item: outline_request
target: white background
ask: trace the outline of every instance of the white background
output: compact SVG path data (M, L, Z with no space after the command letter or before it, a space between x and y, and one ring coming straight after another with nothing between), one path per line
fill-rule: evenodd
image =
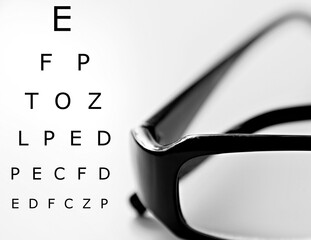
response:
M0 116L1 136L0 187L1 239L176 239L173 235L152 217L139 219L128 203L128 198L135 189L129 146L129 131L148 117L181 89L186 86L228 51L260 26L277 16L292 9L311 9L309 1L119 1L44 1L0 0ZM252 115L271 108L311 102L310 88L311 30L303 24L293 23L276 31L259 44L236 67L217 90L201 116L189 133L218 133ZM57 5L71 6L70 32L53 32L53 7ZM58 110L54 103L55 94L65 91L72 97L72 106L66 110ZM108 130L112 136L111 144L105 147L96 146L96 130ZM89 98L88 93L94 91L103 92L99 102L102 110L88 110ZM82 147L70 147L70 130L82 130ZM91 61L80 73L77 69L77 53L86 53L90 55ZM109 167L112 176L106 181L98 181L96 173L99 166ZM40 71L40 53L53 53L52 64L47 64L44 72ZM63 183L53 179L53 170L59 166L66 167L66 179ZM43 146L43 130L53 130L57 136L47 147ZM29 110L29 99L23 94L28 91L39 92L34 110ZM32 167L42 167L42 181L33 181L31 177ZM92 210L81 210L81 200L84 196L92 198ZM30 143L29 147L18 147L18 130L23 130L25 139ZM21 169L21 175L14 181L10 181L10 169L14 165ZM68 210L63 207L63 200L71 196L75 202L74 209ZM88 167L87 173L81 181L77 181L77 167ZM31 210L27 207L29 197L39 200L39 208ZM10 200L15 197L20 198L20 210L10 209ZM110 201L106 208L100 210L98 200L106 196ZM48 197L56 197L55 207L49 210L46 206Z

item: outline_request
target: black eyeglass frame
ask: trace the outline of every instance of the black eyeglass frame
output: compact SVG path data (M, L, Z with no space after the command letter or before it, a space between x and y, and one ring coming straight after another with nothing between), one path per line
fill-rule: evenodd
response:
M310 24L311 18L307 13L295 12L282 16L262 29L234 51L169 103L141 126L132 130L132 146L134 165L138 179L139 191L130 198L131 202L139 214L143 214L147 208L166 226L179 237L189 239L222 239L222 238L205 234L197 231L189 226L183 216L179 201L178 179L202 163L197 161L194 165L188 167L185 172L181 172L181 167L191 159L198 157L204 157L215 154L242 152L267 151L311 151L311 136L303 135L272 135L252 134L255 132L266 127L287 122L306 120L311 120L311 105L286 108L273 111L257 116L222 134L204 135L190 135L181 137L184 131L203 103L223 77L243 53L259 39L276 27L290 20L302 20Z

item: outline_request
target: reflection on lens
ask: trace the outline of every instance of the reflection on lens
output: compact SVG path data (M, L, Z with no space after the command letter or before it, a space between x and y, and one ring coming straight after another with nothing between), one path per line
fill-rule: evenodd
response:
M199 158L192 159L182 166L179 176L179 198L182 214L188 225L192 228L206 234L230 238L262 238L276 239L285 238L292 239L311 238L311 152L255 152L251 153L235 153L206 156L203 161Z

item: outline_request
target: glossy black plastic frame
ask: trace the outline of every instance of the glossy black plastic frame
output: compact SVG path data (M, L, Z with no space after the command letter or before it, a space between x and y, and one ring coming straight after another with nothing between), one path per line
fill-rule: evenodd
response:
M238 152L265 151L311 151L311 136L303 135L271 135L251 134L261 129L277 124L311 119L311 105L294 107L272 111L255 117L230 130L226 134L210 135L190 135L182 137L183 133L203 103L208 97L217 84L245 51L259 39L274 28L290 20L302 20L307 23L311 24L311 17L304 13L297 12L284 15L263 28L216 65L148 120L141 126L132 131L132 141L133 159L138 180L138 192L131 197L131 203L139 213L143 214L146 208L150 211L177 236L187 239L211 239L220 238L201 233L191 228L184 219L180 208L178 188L178 179L189 172L194 168L199 166L199 161L181 173L181 167L188 161L196 157L216 154Z

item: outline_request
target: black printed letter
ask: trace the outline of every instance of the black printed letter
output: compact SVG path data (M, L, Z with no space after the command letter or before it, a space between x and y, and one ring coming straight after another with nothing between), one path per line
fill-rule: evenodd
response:
M71 31L71 29L69 28L59 28L58 25L58 19L71 19L71 16L59 16L58 14L58 10L63 9L71 9L71 7L69 6L55 6L54 9L54 31Z

